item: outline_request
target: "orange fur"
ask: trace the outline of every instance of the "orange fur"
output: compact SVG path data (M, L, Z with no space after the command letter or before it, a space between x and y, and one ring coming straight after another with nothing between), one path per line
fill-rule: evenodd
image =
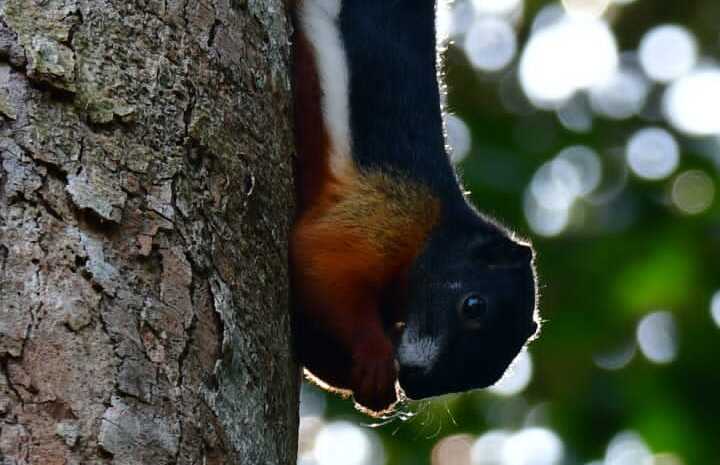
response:
M384 392L383 401L394 394L395 374L391 343L383 327L382 300L388 296L388 287L402 281L411 263L420 251L430 230L439 216L439 201L425 188L400 177L379 173L364 173L355 170L345 179L328 178L323 184L320 192L301 214L292 233L291 251L295 297L302 303L303 318L307 318L319 324L351 357L353 366L326 366L321 360L316 372L312 361L305 361L312 373L341 388L351 388L360 399L370 404L366 398L379 390ZM372 373L354 374L350 372L366 363L378 367L365 370L384 371L373 380ZM367 376L369 385L359 386ZM379 399L376 407L386 407Z

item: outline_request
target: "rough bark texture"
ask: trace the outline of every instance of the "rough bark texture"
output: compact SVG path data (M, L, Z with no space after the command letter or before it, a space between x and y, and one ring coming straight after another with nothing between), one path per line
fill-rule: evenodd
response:
M298 376L290 349L286 244L292 203L289 118L288 25L281 0L0 0L0 427L0 464L295 464Z

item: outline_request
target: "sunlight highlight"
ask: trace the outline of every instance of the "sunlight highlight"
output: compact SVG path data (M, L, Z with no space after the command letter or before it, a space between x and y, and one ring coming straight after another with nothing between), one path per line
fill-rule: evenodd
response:
M508 438L503 448L503 465L557 465L563 462L564 455L564 446L562 441L556 433L546 428L526 428Z
M634 341L613 350L599 353L593 356L594 363L600 368L611 371L619 370L626 367L633 359L637 350Z
M325 411L326 403L325 393L307 383L302 383L301 388L299 413L301 418L306 416L313 417L322 417Z
M601 163L596 153L591 149L585 146L572 146L560 152L554 159L540 167L533 178L530 187L531 192L542 206L552 209L568 209L577 198L588 194L597 188L601 179Z
M359 427L347 421L337 421L324 426L317 435L313 451L313 457L318 465L381 465L385 460L381 453L382 449L379 443L370 430Z
M639 59L646 74L655 81L666 82L676 79L688 73L696 64L698 57L698 46L693 33L686 28L678 25L661 25L650 30L642 38L639 49Z
M459 434L445 437L434 446L431 455L431 465L471 465L471 450L473 442L472 437L466 434Z
M472 146L472 140L470 130L466 123L460 118L449 113L446 118L447 143L450 148L451 161L455 164L459 163L466 158L469 153Z
M558 435L550 429L538 427L531 427L522 429L514 433L504 430L492 430L480 436L473 445L471 451L471 460L473 465L559 465L564 460L564 444Z
M305 416L300 418L298 438L298 463L310 465L316 463L313 452L317 435L324 425L324 420L320 417Z
M470 0L457 0L452 4L451 15L452 26L451 29L451 36L465 35L476 19L476 11Z
M611 440L607 448L604 465L653 465L653 460L651 452L648 446L637 433L630 431L626 431L618 434Z
M652 465L686 465L683 459L677 455L673 453L660 453L654 455Z
M514 28L505 20L491 16L478 19L468 31L465 38L464 47L467 57L475 68L488 72L498 71L506 67L513 59L517 50L517 42Z
M601 16L606 10L610 4L611 0L562 0L562 4L570 14L575 14L595 16Z
M669 176L676 170L679 163L680 155L679 147L674 137L666 130L659 128L652 127L642 129L633 134L628 143L626 151L627 162L632 171L639 177L650 180L656 180L663 179Z
M710 312L711 310L711 315L716 325L720 328L720 290L718 290L713 296L711 300L711 305Z
M621 120L639 114L645 105L650 91L650 83L638 67L634 55L625 53L621 59L621 65L609 80L591 88L589 94L591 107L596 113L609 118Z
M558 3L550 3L542 8L535 16L532 21L531 30L533 34L544 28L551 26L561 21L566 15L565 9Z
M590 194L599 186L602 176L602 166L600 158L596 152L588 146L577 145L566 148L556 155L556 160L561 163L568 163L572 171L577 178L577 196L584 196Z
M511 396L519 394L526 389L532 379L533 367L532 358L527 350L523 350L518 355L509 368L498 382L487 390L489 392L502 396Z
M521 84L525 92L535 105L544 108L555 108L568 99L577 91L599 85L610 80L618 66L618 51L614 36L605 22L599 19L585 16L570 16L566 15L557 20L548 19L549 24L538 28L532 35L521 57L519 72Z
M673 362L677 356L677 332L675 320L671 313L666 311L652 313L643 318L638 325L636 334L639 347L641 351L649 361L659 364L667 364Z
M453 5L447 0L439 0L436 5L436 12L435 23L437 39L440 44L444 43L451 38L453 25L452 10Z
M688 135L701 136L716 135L720 134L720 68L710 67L695 71L673 83L666 91L663 98L663 110L666 116L674 127Z
M511 435L510 431L502 430L491 430L479 437L472 446L471 453L471 460L473 465L497 465L502 464L504 447Z
M715 192L715 187L712 178L704 172L699 170L690 170L681 174L675 179L672 189L672 199L673 203L678 209L684 213L693 215L701 213L708 209L713 203Z
M472 4L479 13L484 14L488 14L499 15L512 13L522 6L523 0L472 0Z
M592 128L593 124L593 116L587 103L586 99L578 95L567 101L559 108L555 111L559 120L566 129L576 132L583 133L589 132Z
M525 196L523 206L526 219L533 232L542 236L551 237L559 235L567 228L570 218L569 208L548 208L538 202L535 196L528 191Z
M525 216L531 228L538 234L549 237L558 235L566 229L570 220L570 212L576 201L587 196L596 190L602 180L602 166L599 155L587 146L573 146L563 150L552 160L542 165L536 172L526 192L524 203Z

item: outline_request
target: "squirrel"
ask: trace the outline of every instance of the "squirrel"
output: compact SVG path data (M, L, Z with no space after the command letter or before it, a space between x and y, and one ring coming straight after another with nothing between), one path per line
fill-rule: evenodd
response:
M295 113L297 214L290 238L290 269L297 352L308 376L327 389L353 395L356 405L373 415L391 411L405 397L418 399L494 385L529 339L538 332L537 290L533 248L492 219L476 211L466 199L446 150L438 73L434 0L289 0L294 27L292 64Z

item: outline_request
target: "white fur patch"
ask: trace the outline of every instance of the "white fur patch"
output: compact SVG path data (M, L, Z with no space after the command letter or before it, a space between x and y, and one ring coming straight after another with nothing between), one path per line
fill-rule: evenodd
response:
M349 104L349 70L344 47L337 24L342 5L342 0L302 0L299 17L302 29L312 46L316 61L322 94L322 104L324 121L331 141L330 158L330 168L335 175L342 175L352 165Z
M398 349L397 359L402 365L422 368L428 372L433 366L440 354L441 344L438 339L427 336L419 336L418 332L413 328L409 327L403 333Z

